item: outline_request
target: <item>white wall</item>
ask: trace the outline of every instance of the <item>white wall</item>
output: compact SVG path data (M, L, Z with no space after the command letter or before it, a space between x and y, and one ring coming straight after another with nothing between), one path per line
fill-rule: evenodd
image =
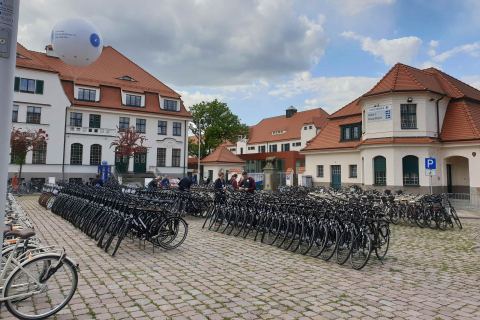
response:
M356 152L329 152L310 154L311 153L305 154L305 171L304 175L312 175L314 183L331 183L331 165L341 165L341 180L342 184L360 184L362 180L361 161L360 154L357 150ZM349 165L357 165L357 178L349 178ZM317 165L324 165L324 177L317 177Z

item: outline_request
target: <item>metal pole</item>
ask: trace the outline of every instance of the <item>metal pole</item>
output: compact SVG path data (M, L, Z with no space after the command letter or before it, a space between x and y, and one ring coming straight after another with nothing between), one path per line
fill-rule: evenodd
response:
M432 181L432 175L430 171L430 194L433 194Z
M197 181L198 185L200 185L200 169L201 163L200 165L201 151L201 127L200 129L201 124L201 120L199 120L198 125L198 156Z
M8 174L11 127L15 70L19 7L20 0L3 0L0 4L0 100L0 225L4 225ZM0 244L3 244L3 232L0 232Z

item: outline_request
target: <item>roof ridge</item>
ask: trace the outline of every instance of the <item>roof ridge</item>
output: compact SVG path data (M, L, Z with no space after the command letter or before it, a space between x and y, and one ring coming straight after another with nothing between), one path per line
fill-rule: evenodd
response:
M397 63L386 73L385 73L383 77L377 81L373 87L365 93L361 95L358 99L366 95L378 86L391 72L397 71L397 75L394 77L395 81L394 83L396 83L396 81L398 74L398 68L401 64L402 63ZM353 101L346 105L346 106L353 102ZM340 108L338 111L341 110ZM333 115L336 113L332 114Z
M447 74L437 69L433 68L433 69L437 71L434 75L437 75L449 83L454 89L457 93L463 97L465 97L465 93L464 93L453 83L446 78L445 75L447 75ZM465 84L469 86L468 84L464 83ZM440 81L440 84L442 87L441 83ZM479 89L474 89L477 90Z
M421 71L422 70L413 67L402 64L405 68L405 72L408 74L411 79L421 87L424 89L422 90L428 90L428 88L415 77L410 71L410 69L415 69L419 71ZM437 81L436 78L435 81Z
M466 113L468 119L469 124L473 130L476 134L477 136L480 135L480 131L475 125L474 126L475 122L471 115L468 104L464 102L462 102L464 105L464 109Z

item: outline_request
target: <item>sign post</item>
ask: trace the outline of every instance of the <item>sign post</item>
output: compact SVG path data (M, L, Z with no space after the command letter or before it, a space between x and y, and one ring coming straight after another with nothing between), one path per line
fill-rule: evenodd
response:
M5 218L5 210L8 175L8 171L11 127L14 85L14 77L16 58L17 30L18 30L19 0L2 0L0 3L0 95L0 223L3 225ZM0 232L0 244L3 244L3 232Z
M429 158L425 158L425 167L426 175L430 177L430 194L433 194L432 181L432 175L433 177L436 173L436 158L430 157Z

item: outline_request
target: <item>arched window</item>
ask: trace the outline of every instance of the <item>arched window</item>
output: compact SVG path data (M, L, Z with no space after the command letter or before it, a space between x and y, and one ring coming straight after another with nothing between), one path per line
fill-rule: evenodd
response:
M92 144L90 148L90 165L99 165L101 164L102 152L102 146L98 144Z
M46 164L46 160L47 144L45 141L43 141L32 148L32 164Z
M418 157L411 155L407 155L409 156L405 156L402 160L403 172L403 184L406 186L418 186L419 184L419 166Z
M374 173L374 185L383 186L387 185L386 184L386 158L382 156L377 156L373 159Z
M70 162L71 165L82 165L83 159L83 145L79 143L75 143L71 145Z

